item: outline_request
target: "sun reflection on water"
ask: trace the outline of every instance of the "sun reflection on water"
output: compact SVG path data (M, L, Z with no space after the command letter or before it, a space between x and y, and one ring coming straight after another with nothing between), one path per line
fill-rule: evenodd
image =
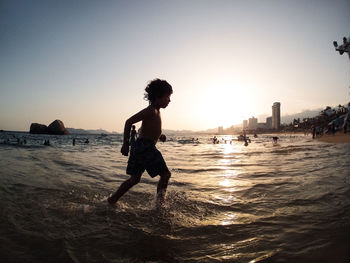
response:
M232 144L222 144L219 150L220 152L221 158L217 159L216 162L217 167L219 167L221 171L216 177L216 184L218 185L218 189L217 193L213 196L217 202L236 210L235 208L238 203L240 198L238 192L242 187L245 188L251 184L245 180L239 177L244 171L244 166L240 166L242 154L242 150L247 150L232 142ZM238 224L243 221L250 221L253 219L249 219L249 215L245 214L241 214L234 211L228 211L230 212L223 213L217 216L215 220L217 225L218 224L225 226L227 225Z
M222 219L221 224L222 225L227 225L234 224L236 220L237 216L237 214L235 213L229 212L224 214L225 217Z

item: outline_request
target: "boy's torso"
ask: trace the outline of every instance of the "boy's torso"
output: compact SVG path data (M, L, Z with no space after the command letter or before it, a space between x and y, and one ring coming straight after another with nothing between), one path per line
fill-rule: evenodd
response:
M148 109L150 112L149 117L143 120L142 119L141 133L139 137L154 141L155 144L158 140L158 139L161 134L161 117L159 109L156 109L149 105Z

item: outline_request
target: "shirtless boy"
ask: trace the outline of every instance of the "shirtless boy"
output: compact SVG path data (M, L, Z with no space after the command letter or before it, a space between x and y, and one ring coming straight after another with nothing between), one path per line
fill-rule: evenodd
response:
M108 202L112 205L116 203L130 188L140 182L140 179L145 169L152 178L158 175L160 176L157 188L157 205L161 205L163 203L169 179L171 174L163 158L161 153L155 146L159 138L163 143L166 139L166 135L161 134L161 121L160 108L166 108L170 102L170 97L173 91L171 86L166 80L155 79L149 83L145 90L145 98L149 101L150 105L128 119L125 124L124 131L124 139L121 151L123 155L128 156L129 150L129 139L131 126L135 123L142 121L141 131L133 147L131 147L130 155L126 171L131 177L122 183L117 191L112 196L108 198Z

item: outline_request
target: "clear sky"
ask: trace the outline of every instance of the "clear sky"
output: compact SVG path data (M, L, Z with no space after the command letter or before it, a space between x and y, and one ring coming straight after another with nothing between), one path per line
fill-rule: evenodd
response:
M144 89L148 81L157 77L168 80L174 90L169 106L162 112L163 128L179 130L185 129L200 130L240 123L244 119L262 114L270 114L273 102L281 102L282 115L296 113L303 110L349 103L350 65L348 57L335 52L332 42L336 40L341 44L343 36L350 36L350 0L289 1L285 0L209 1L201 0L169 1L100 1L0 0L0 129L28 131L32 121L47 125L56 119L62 120L67 128L101 129L122 132L125 120L149 104L143 98Z

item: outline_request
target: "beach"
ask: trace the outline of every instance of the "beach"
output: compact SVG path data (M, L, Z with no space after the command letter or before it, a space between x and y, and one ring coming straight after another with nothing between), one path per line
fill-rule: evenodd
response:
M340 133L340 132L333 135L324 135L320 137L319 137L316 139L322 142L333 143L350 143L350 133Z
M172 174L164 206L160 211L156 209L155 201L158 178L151 178L145 172L139 184L135 186L112 208L107 203L107 199L127 177L125 173L127 158L119 154L123 139L121 135L74 135L57 136L2 132L0 136L0 142L10 138L11 143L0 143L0 232L0 256L3 262L209 262L267 262L272 263L287 262L327 262L348 263L350 259L349 245L350 241L350 144L326 143L304 135L278 134L278 144L271 143L273 134L259 135L247 147L234 136L218 136L220 144L212 144L212 135L182 134L167 134L168 142L156 144L163 155ZM15 137L27 140L27 145L18 145ZM51 146L44 146L42 141L50 139ZM76 146L72 145L72 138L76 138ZM84 143L88 137L90 144Z

